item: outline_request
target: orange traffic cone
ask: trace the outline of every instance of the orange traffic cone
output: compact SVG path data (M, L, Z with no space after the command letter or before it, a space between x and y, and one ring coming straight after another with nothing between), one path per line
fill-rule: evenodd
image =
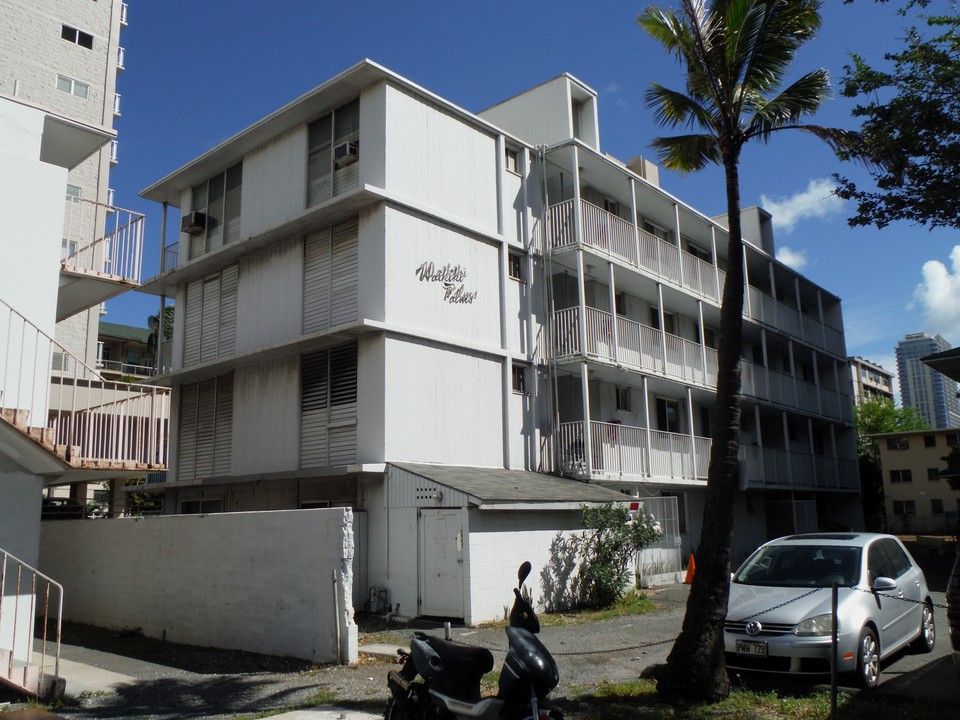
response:
M692 552L689 559L685 577L683 583L688 585L692 584L695 573L695 562L694 555Z

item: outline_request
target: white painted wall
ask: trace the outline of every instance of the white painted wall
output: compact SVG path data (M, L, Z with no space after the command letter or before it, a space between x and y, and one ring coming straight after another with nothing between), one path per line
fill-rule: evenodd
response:
M290 356L237 369L234 374L232 454L231 470L234 475L244 475L292 470L299 468L299 444L300 410L299 356Z
M357 661L357 638L352 599L353 511L339 509L167 516L105 521L63 521L43 524L41 570L62 580L65 591L64 618L103 627L141 627L145 635L175 642L305 658L320 663L338 661L337 628L340 633L339 658L346 663ZM334 570L342 580L337 587L333 582Z
M387 189L404 197L415 198L418 203L492 233L497 233L496 138L461 119L438 109L429 102L392 86L386 90L386 140L385 176Z
M0 98L0 254L8 260L0 263L0 297L51 338L54 333L67 173L67 169L39 162L44 113Z
M566 537L580 529L580 514L578 510L542 512L508 511L497 512L471 509L469 516L469 571L470 575L467 624L503 619L505 606L509 609L513 602L512 588L517 584L517 571L523 560L529 560L533 567L527 583L535 608L541 612L545 603L550 606L557 594L552 588L553 581L564 576L557 560L551 551L551 547L558 535Z
M386 338L385 343L385 407L389 409L385 421L385 461L431 462L486 467L503 467L501 362L497 359L426 344L413 343L397 338Z
M37 567L39 556L41 498L43 479L39 477L22 473L1 473L0 481L0 548L12 554L28 564Z
M532 145L541 143L551 145L574 137L571 110L571 97L568 77L560 76L494 106L477 114L482 118L515 135Z
M301 335L302 329L303 305L303 243L301 238L297 237L272 244L241 260L239 269L237 299L237 335L236 352L241 353L275 344Z
M307 151L307 125L301 125L245 156L243 160L243 182L241 190L241 238L256 235L293 217L304 210L306 198Z
M386 238L385 242L384 313L386 320L393 324L500 349L500 279L498 247L424 218L393 208L385 208ZM435 275L447 267L463 273L449 278L455 292L477 293L471 302L450 302L444 280L421 279L420 267L432 263Z
M357 463L372 463L383 462L385 458L386 394L385 350L386 340L382 334L361 336L358 340L357 446Z

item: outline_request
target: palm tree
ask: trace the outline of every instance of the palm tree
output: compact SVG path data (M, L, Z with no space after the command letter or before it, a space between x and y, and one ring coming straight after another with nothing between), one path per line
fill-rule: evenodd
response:
M829 77L825 69L810 72L781 90L784 77L798 49L820 28L820 0L681 0L678 13L650 6L637 22L686 68L686 94L653 84L645 97L660 125L689 128L692 134L658 138L652 143L666 167L682 172L698 170L711 163L724 166L729 232L719 335L716 413L697 566L682 628L665 665L656 669L658 695L665 700L700 700L712 702L728 696L730 688L723 656L723 627L728 601L733 508L737 488L741 398L740 365L744 281L740 210L739 165L741 149L750 140L768 141L776 130L799 129L813 134L847 157L856 156L858 135L854 132L798 123L801 117L816 111L829 92Z

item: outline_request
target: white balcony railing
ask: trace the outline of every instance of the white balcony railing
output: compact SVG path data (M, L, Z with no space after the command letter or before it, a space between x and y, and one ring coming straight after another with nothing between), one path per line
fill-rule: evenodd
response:
M64 241L69 253L61 260L64 270L116 277L130 283L139 284L141 270L144 235L144 216L139 213L72 196L67 196L64 226Z
M128 3L122 1L120 8L120 20L121 26L126 27L128 24L128 12L129 10Z
M113 110L113 114L116 118L121 116L120 108L121 94L117 93L114 93Z
M64 348L4 302L0 300L0 337L6 350L0 358L0 413L2 419L74 467L114 469L147 469L162 470L166 468L170 419L170 388L110 381L72 355Z
M118 48L117 57L117 61L116 66L118 71L121 71L125 69L125 50L122 46Z

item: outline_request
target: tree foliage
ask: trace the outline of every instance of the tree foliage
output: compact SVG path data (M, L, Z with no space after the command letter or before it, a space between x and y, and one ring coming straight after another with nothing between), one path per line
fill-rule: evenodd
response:
M929 425L914 407L897 408L892 401L878 396L865 399L859 406L854 408L854 424L857 434L858 456L879 463L879 448L875 439L869 436L883 433L929 429Z
M600 608L610 607L621 598L629 582L633 561L640 550L659 539L663 535L656 520L641 513L632 521L628 509L622 504L607 503L599 506L582 506L581 520L585 530L578 540L578 547L580 555L580 582L589 603Z
M155 353L161 344L172 339L174 330L175 305L168 305L163 308L162 335L161 328L160 313L148 316L147 320L148 328L150 332L147 342L147 349L149 353Z
M857 443L861 492L865 517L870 529L881 530L885 511L882 469L878 442L869 436L883 433L916 430L926 430L930 426L914 407L899 408L889 400L878 396L865 399L854 410L854 423L857 434Z
M906 28L903 48L884 54L884 67L873 67L859 54L852 55L841 85L843 96L863 99L852 111L853 116L861 119L865 152L873 164L870 172L876 188L865 188L846 177L836 175L839 196L857 201L857 214L848 221L853 226L874 225L881 228L894 221L904 220L933 227L960 227L960 58L960 17L951 1L948 13L921 15L922 25ZM932 2L911 0L900 10L930 6Z
M678 12L650 6L637 20L644 30L684 66L686 84L682 93L654 83L647 93L647 101L660 125L687 130L686 134L657 138L652 143L665 167L683 172L699 170L712 163L724 166L728 227L725 263L726 276L721 303L717 366L716 421L713 434L698 561L682 629L664 668L657 670L658 694L667 701L716 701L729 696L730 686L723 659L723 629L729 595L734 500L738 489L741 381L740 374L744 274L740 211L739 164L742 147L751 140L767 142L775 132L794 128L814 135L848 158L858 157L858 133L801 122L802 118L816 112L830 90L827 70L813 70L784 87L785 78L799 48L814 35L821 22L819 0L681 0Z
M960 492L960 447L953 447L948 455L941 457L941 460L946 463L948 472L943 476L954 491Z

